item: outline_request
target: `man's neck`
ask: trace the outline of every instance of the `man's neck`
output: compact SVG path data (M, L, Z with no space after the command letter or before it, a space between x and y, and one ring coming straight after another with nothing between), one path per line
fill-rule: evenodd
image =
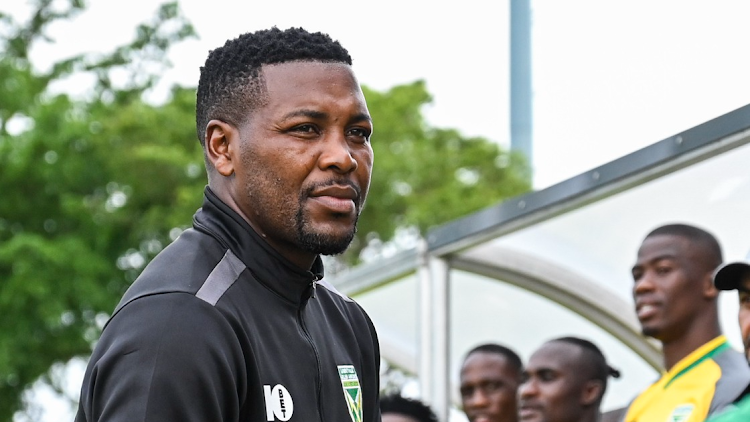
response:
M669 370L675 366L680 361L705 344L714 339L722 334L720 328L718 321L703 325L706 327L696 327L695 329L687 330L685 335L679 338L670 341L662 342L665 369Z
M586 411L579 420L579 422L600 422L601 418L601 412L597 409L594 411Z

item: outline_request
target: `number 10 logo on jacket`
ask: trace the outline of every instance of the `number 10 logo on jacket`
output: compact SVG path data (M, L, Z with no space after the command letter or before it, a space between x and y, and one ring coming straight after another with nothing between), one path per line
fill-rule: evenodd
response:
M293 400L287 389L282 384L278 384L273 387L264 384L264 391L267 421L279 420L285 422L287 421L292 417L294 408Z

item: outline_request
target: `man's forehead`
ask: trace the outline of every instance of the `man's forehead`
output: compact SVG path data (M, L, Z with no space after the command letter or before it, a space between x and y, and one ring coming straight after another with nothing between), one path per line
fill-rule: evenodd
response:
M662 259L678 259L685 256L690 255L692 244L688 239L682 236L662 234L646 237L638 250L637 256L639 262L644 262Z
M500 378L508 373L516 371L514 367L510 365L506 357L498 353L484 352L474 352L466 358L461 370L461 379L470 378L473 380L492 379L496 379Z
M581 347L577 345L562 341L551 341L540 347L537 351L533 353L529 360L528 366L534 365L539 367L558 368L565 368L575 366L577 362L583 359L583 351Z
M750 293L750 271L746 271L741 280L741 281L738 286L738 290L743 293Z
M682 236L669 234L659 234L650 236L644 239L639 249L639 253L665 249L682 250L690 243L689 240Z

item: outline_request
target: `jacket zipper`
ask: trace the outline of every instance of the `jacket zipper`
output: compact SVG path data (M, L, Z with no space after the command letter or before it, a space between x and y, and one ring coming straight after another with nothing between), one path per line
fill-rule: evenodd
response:
M316 376L316 392L319 420L321 421L325 421L323 416L322 395L322 386L321 363L319 353L308 331L302 318L302 311L307 302L305 300L298 309L298 320L307 341L310 345L313 351L315 357L317 373ZM310 299L314 299L315 295L317 280L312 280L312 290Z

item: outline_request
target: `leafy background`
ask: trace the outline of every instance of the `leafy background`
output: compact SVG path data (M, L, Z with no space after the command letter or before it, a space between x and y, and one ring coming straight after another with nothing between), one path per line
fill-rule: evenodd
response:
M54 42L45 33L50 24L86 12L83 0L35 0L33 17L23 23L0 11L0 129L0 365L0 422L22 417L34 421L34 406L23 395L36 381L66 394L58 368L73 359L86 359L110 311L147 262L190 225L192 215L200 205L206 180L201 149L194 132L195 87L174 86L168 99L157 104L144 99L168 64L164 58L170 46L196 34L176 3L165 3L151 20L135 28L133 41L106 52L94 52L64 59L43 72L29 60L29 52L38 42ZM376 128L372 142L376 157L370 194L355 242L346 254L327 261L334 270L397 252L431 227L530 190L530 173L524 160L484 138L466 138L454 129L429 127L421 112L432 100L422 80L380 92L363 87ZM79 96L55 89L55 83L84 75L91 81Z

